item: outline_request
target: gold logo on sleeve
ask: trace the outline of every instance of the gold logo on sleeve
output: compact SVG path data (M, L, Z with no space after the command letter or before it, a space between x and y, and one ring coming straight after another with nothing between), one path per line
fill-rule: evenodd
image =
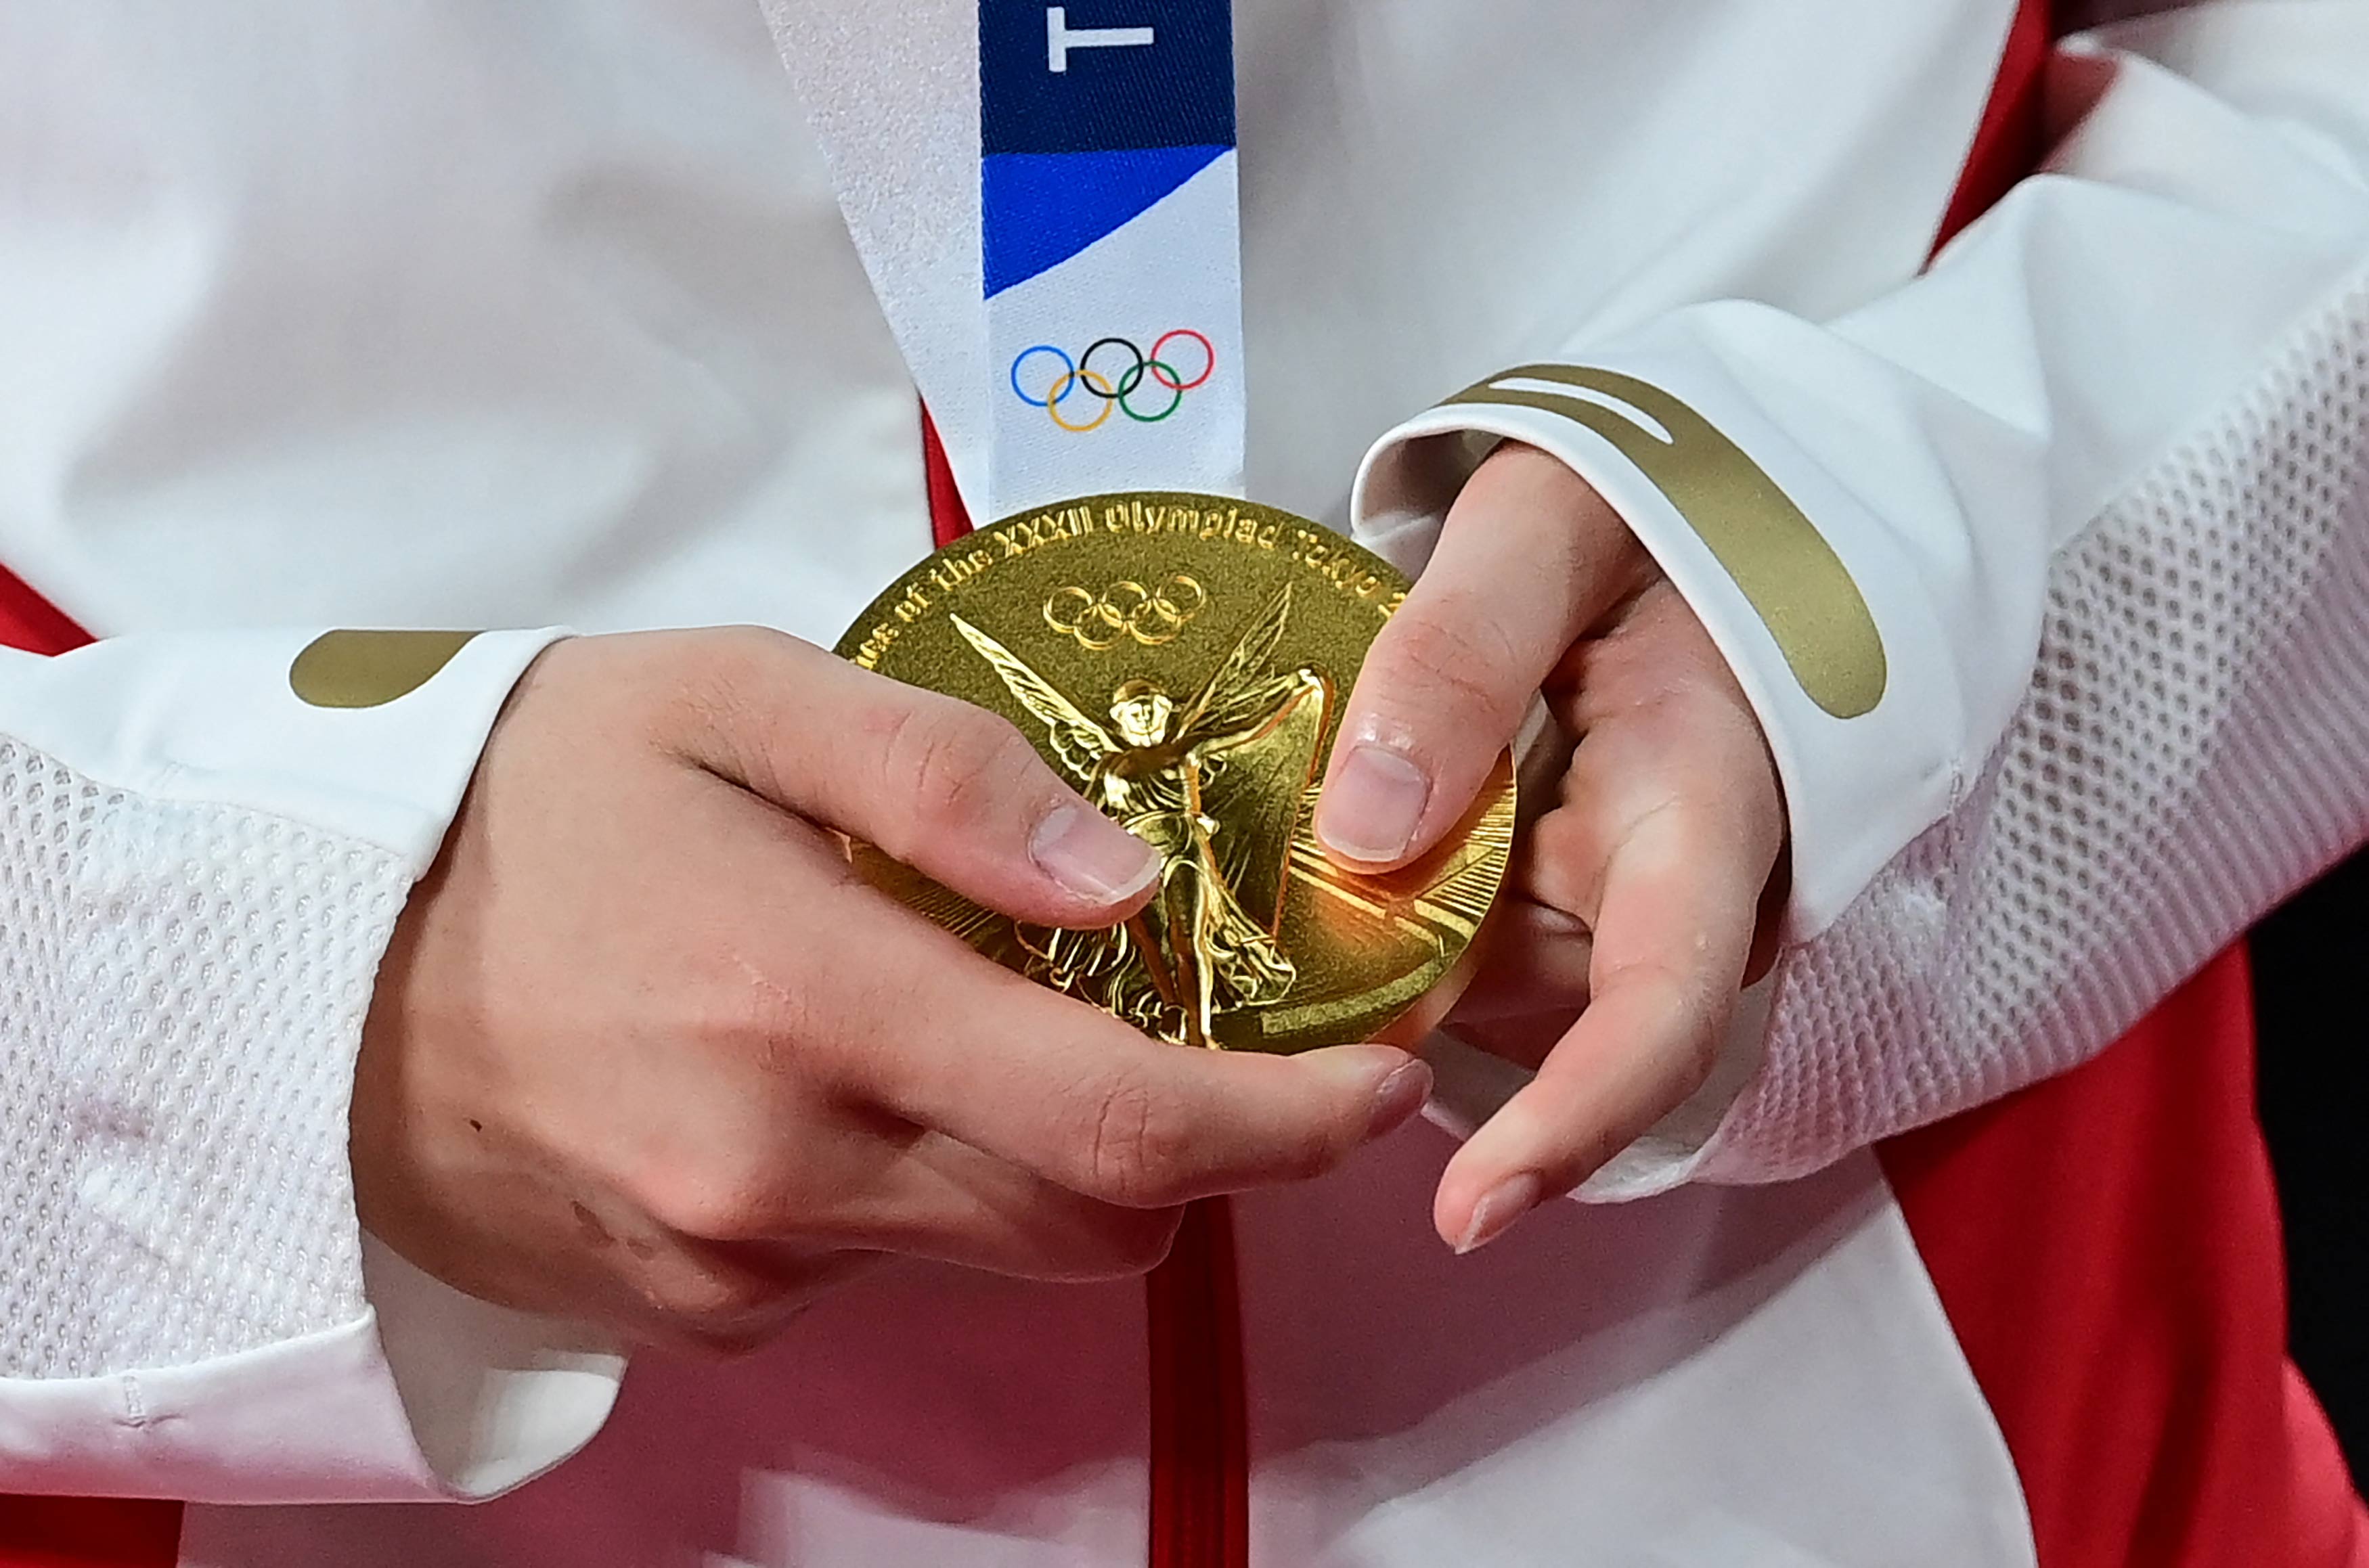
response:
M441 671L477 633L455 631L339 630L323 634L301 651L290 668L289 681L293 694L311 706L328 708L359 709L385 705L421 687Z
M1864 715L1880 704L1887 685L1887 656L1871 611L1840 558L1811 521L1750 455L1683 401L1637 378L1601 369L1536 363L1505 371L1446 400L1442 406L1497 405L1532 408L1578 423L1608 441L1661 490L1733 579L1770 635L1803 692L1826 713L1844 720ZM1593 393L1640 413L1661 426L1667 439L1627 414L1585 396L1508 384L1518 382L1542 383Z

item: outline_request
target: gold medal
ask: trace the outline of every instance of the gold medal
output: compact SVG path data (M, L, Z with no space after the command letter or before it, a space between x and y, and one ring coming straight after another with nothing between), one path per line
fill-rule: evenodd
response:
M1061 774L1166 858L1159 894L1135 919L1106 930L1066 931L1024 924L970 903L864 845L853 851L861 873L1001 964L1177 1043L1283 1052L1368 1039L1410 1040L1435 1024L1464 979L1464 961L1504 877L1516 816L1512 763L1504 760L1464 821L1424 861L1383 876L1345 871L1325 856L1311 833L1312 812L1344 701L1372 640L1409 584L1387 563L1335 532L1272 508L1186 492L1094 496L1002 521L937 552L879 597L841 640L837 652L869 670L982 705L1013 720Z

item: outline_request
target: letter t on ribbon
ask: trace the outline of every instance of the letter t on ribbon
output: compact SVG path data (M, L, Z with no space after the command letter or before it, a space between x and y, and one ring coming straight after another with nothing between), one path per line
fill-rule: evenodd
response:
M1046 13L1047 42L1047 70L1055 74L1068 71L1068 53L1070 49L1106 47L1142 47L1156 43L1155 29L1150 26L1070 29L1068 26L1065 6L1047 6Z

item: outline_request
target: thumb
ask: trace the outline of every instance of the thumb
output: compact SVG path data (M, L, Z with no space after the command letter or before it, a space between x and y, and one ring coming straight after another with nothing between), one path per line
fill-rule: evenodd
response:
M1468 482L1448 514L1433 558L1368 651L1346 708L1315 814L1315 834L1333 858L1360 870L1392 870L1426 853L1464 813L1502 752L1513 741L1536 692L1573 644L1641 580L1648 561L1621 520L1589 485L1557 460L1536 449L1511 442L1491 455Z

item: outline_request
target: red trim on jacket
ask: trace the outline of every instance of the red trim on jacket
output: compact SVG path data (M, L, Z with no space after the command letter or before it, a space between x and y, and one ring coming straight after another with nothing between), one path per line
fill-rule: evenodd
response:
M2286 1361L2283 1276L2273 1186L2254 1109L2249 980L2242 949L2230 949L2093 1062L1992 1104L1885 1143L1879 1151L1926 1267L2014 1460L2031 1516L2040 1568L2352 1568L2369 1560L2360 1507L2327 1421Z
M927 500L934 542L941 548L971 532L973 524L956 484L944 444L926 406L920 411Z
M0 567L0 645L44 655L53 655L72 650L91 641L90 635L5 567Z
M1215 1198L1190 1206L1170 1254L1146 1279L1150 1372L1150 1474L1148 1526L1150 1568L1246 1568L1249 1559L1249 1467L1245 1385L1241 1340L1240 1303L1230 1205Z
M2006 40L1993 89L1938 235L1937 248L1996 204L2037 166L2044 151L2043 80L2054 37L2050 0L2022 0Z
M0 1496L0 1568L175 1568L177 1559L182 1508L178 1503L139 1500Z
M2326 1419L2289 1362L2278 1213L2252 1095L2254 1048L2249 976L2241 949L2231 949L2090 1064L1997 1103L1883 1144L1878 1152L1942 1305L2016 1465L2043 1568L2369 1568L2369 1528ZM1991 102L1940 238L1945 243L2035 166L2042 150L2041 86L2052 36L2046 4L2027 0L2013 26Z

